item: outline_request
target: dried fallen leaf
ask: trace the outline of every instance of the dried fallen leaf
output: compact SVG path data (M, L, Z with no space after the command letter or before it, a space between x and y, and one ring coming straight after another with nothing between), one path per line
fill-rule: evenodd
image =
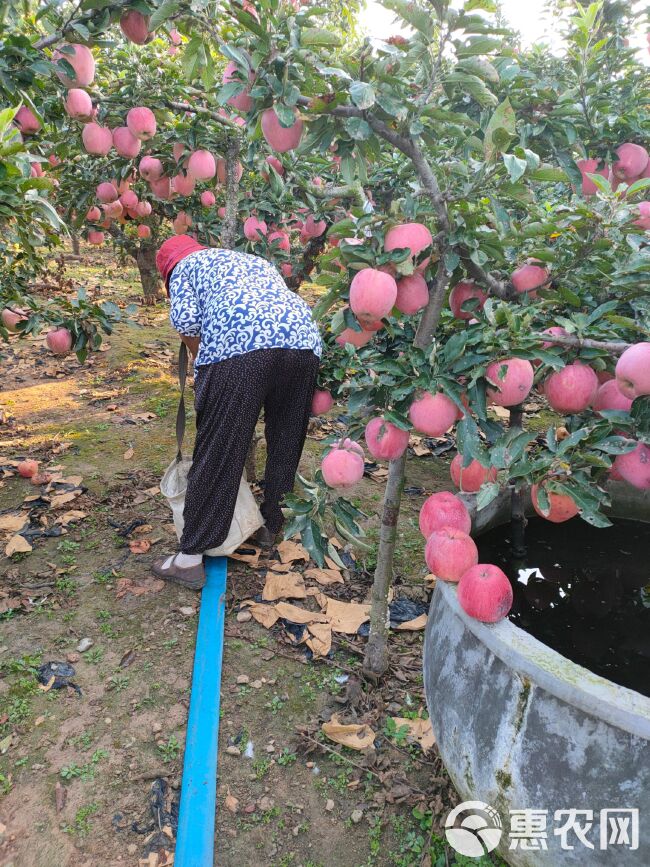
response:
M376 735L374 731L367 725L363 724L343 724L339 722L338 716L334 714L329 722L323 723L321 728L323 732L331 741L356 750L363 750L373 746Z
M234 796L230 794L229 788L225 800L225 805L228 810L233 813L237 813L239 806L239 800Z
M316 612L312 612L299 606L284 602L277 602L274 607L279 616L293 623L301 624L318 623L327 622L328 618L323 614Z
M144 535L144 534L152 532L153 529L151 525L147 524L143 524L133 529L133 534L140 535Z
M55 523L67 526L72 523L82 520L87 517L87 514L81 511L75 510L70 510L57 517L57 518Z
M79 488L76 490L53 496L50 501L51 508L57 508L77 498L82 492Z
M277 561L271 561L268 568L273 571L281 573L285 573L290 572L292 568L292 564L284 564Z
M307 578L312 578L320 584L323 585L328 585L336 583L344 583L344 578L340 571L333 569L314 568L305 570L304 575Z
M396 628L397 630L414 631L425 629L427 622L427 614L421 614L421 615L411 620L400 623Z
M435 736L434 736L430 719L421 719L423 718L412 719L393 717L393 720L398 730L404 726L408 727L408 736L418 742L423 752L426 753L432 748L435 743Z
M134 451L133 447L129 447L124 453L123 455L123 459L126 460L130 460L134 455Z
M68 484L77 487L81 486L83 480L83 476L79 475L75 475L67 477L58 480L63 484Z
M142 554L146 553L150 550L151 546L150 540L144 539L139 539L135 540L131 540L129 543L129 547L130 551L134 554Z
M319 604L324 608L324 612L332 627L333 631L348 634L355 634L363 623L370 619L370 604L349 603L334 599L323 594L319 598Z
M253 602L242 602L242 606L246 605L255 620L266 628L270 628L276 623L279 618L279 614L276 610L276 606Z
M276 547L282 563L290 563L296 561L303 561L308 562L310 558L309 554L303 546L299 543L294 542L290 540L284 540Z
M0 531L4 531L16 533L23 528L28 517L26 513L21 513L19 514L10 514L0 515Z
M261 554L261 550L253 546L246 545L229 555L229 559L235 560L249 564L253 568L257 568Z
M262 592L262 599L266 601L273 601L284 598L295 598L304 599L306 596L304 579L300 573L294 572L290 572L285 574L279 573L275 573L268 571L266 578L266 582Z
M331 649L332 637L332 629L330 623L312 623L307 625L307 629L309 636L305 642L312 651L315 657L326 657L329 653Z
M18 534L11 537L5 548L5 556L10 557L16 553L27 553L33 550L32 546L27 539Z

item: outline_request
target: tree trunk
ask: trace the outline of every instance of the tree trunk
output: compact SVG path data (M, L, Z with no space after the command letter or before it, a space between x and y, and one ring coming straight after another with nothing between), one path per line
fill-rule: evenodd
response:
M162 298L162 288L160 279L155 260L156 254L156 248L152 245L141 245L137 251L135 257L138 268L144 296L144 301L145 305L152 305Z
M388 594L391 586L393 574L393 559L396 542L398 521L403 487L407 454L406 449L401 457L389 463L389 472L383 504L378 555L371 595L371 627L363 664L363 674L376 682L388 668L388 635L389 631L388 612Z
M70 232L71 237L72 249L73 255L78 256L80 255L80 250L79 237L77 233L73 231Z
M237 220L237 208L239 183L236 173L239 150L239 141L233 137L228 144L226 156L226 193L225 216L222 233L221 244L225 249L232 249L236 240Z
M389 474L384 496L380 532L380 541L371 595L370 634L364 658L363 669L364 675L376 682L388 667L388 594L392 582L393 562L399 514L406 467L407 449L404 453L399 459L389 462ZM449 281L442 256L436 276L430 288L429 302L422 315L413 344L423 350L430 346L439 321Z
M522 560L526 556L525 537L525 530L527 522L525 515L523 492L516 483L512 485L511 500L511 553L514 561ZM512 429L523 430L523 407L519 405L510 409L509 427Z

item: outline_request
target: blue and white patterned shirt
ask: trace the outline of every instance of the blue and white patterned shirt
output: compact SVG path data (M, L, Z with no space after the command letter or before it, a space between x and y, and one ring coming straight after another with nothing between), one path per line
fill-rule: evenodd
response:
M173 327L183 336L201 336L196 365L202 366L260 349L279 348L312 350L319 358L322 351L320 336L309 307L297 294L288 289L278 270L269 262L257 256L218 248L209 248L188 255L176 265L169 280L171 306L170 317Z

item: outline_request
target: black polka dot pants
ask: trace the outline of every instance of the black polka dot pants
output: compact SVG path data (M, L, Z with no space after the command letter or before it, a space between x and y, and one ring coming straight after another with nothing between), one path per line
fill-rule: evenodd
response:
M223 543L227 537L234 512L239 484L251 440L262 408L264 409L267 458L265 473L265 498L261 510L269 531L276 533L282 528L283 520L280 504L284 495L292 490L305 439L320 359L311 350L267 349L251 352L198 368L195 379L196 437L184 508L184 530L180 545L182 553L198 554Z

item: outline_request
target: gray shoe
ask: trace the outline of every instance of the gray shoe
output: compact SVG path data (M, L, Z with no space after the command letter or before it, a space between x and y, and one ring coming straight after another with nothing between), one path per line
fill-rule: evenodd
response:
M168 568L164 568L164 564L169 557L162 557L155 561L152 566L152 571L156 576L168 581L176 583L189 589L198 590L202 589L206 582L205 568L203 562L195 566L189 567L181 567L176 565L176 556L175 554Z

